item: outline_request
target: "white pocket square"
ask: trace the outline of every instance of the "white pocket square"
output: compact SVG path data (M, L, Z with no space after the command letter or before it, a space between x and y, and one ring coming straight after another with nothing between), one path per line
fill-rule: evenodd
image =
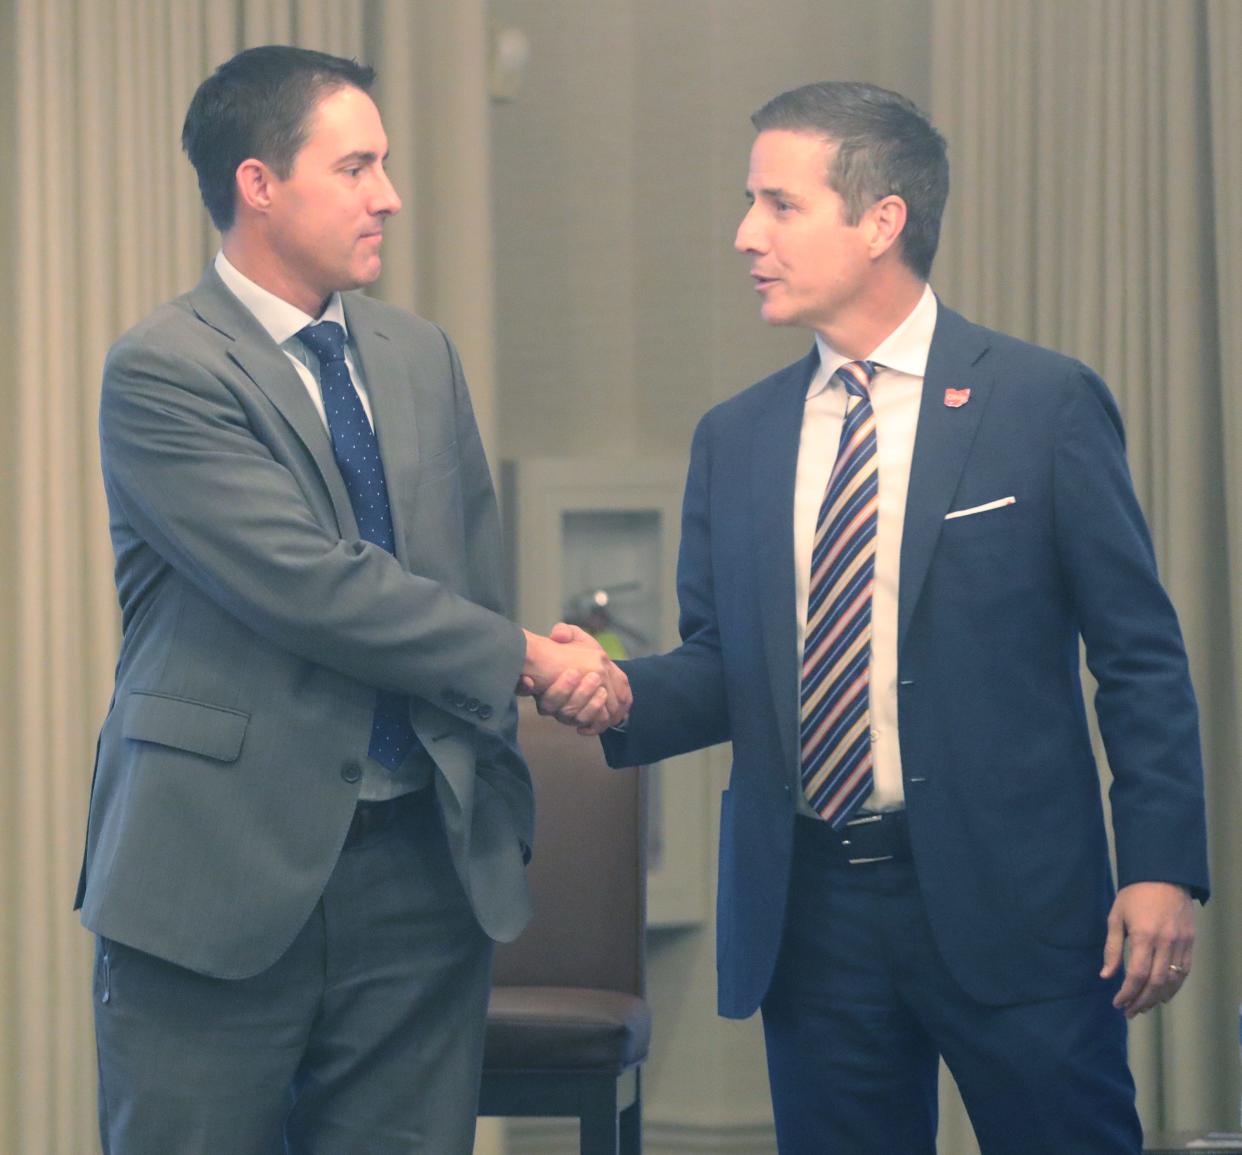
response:
M951 512L945 515L944 521L968 516L1015 504L1017 498L1011 495L1000 499L977 506Z

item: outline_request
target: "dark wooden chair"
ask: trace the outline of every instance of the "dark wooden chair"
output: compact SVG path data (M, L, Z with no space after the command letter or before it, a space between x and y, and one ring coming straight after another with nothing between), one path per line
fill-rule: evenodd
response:
M646 840L645 775L640 771L607 768L598 741L536 714L532 702L523 700L520 739L531 769L536 795L536 839L529 871L535 902L535 918L517 942L497 947L487 1031L479 1114L506 1117L559 1116L579 1118L581 1155L638 1155L641 1151L641 1067L649 1047L651 1018L645 995Z

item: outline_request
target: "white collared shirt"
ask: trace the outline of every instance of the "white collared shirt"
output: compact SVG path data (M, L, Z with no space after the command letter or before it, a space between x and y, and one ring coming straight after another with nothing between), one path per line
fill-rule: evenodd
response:
M334 292L320 317L314 318L255 283L235 268L220 250L215 259L215 269L225 284L258 321L289 358L303 383L326 430L328 426L318 375L319 369L317 357L296 335L305 326L321 321L335 321L345 330L347 339L345 357L350 375L369 422L374 426L365 380L348 339L349 332L340 295Z
M863 804L869 810L892 810L905 805L898 734L897 641L900 556L910 471L925 372L937 315L937 301L929 285L908 317L865 359L881 364L870 389L877 430L878 509L876 535L875 584L873 593L869 699L875 787ZM837 454L847 397L844 387L831 379L836 370L851 359L839 354L817 335L820 364L807 390L798 456L794 509L798 661L801 667L807 612L811 559L818 513ZM799 806L803 813L813 813L798 787Z

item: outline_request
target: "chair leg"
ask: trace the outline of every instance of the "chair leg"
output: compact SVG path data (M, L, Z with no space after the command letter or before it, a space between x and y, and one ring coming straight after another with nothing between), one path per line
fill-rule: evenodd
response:
M642 1147L642 1118L641 1071L635 1073L636 1084L634 1101L620 1113L619 1125L620 1155L641 1155Z
M642 1155L642 1103L640 1099L635 1099L621 1114L621 1155Z
M580 1120L580 1155L619 1155L619 1117L617 1107L617 1090L615 1080L609 1080L607 1084L602 1085L586 1098Z

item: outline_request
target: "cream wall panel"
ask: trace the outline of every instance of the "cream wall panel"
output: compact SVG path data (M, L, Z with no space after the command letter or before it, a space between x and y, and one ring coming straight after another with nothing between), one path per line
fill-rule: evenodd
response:
M576 437L617 453L684 453L696 418L713 403L799 355L808 347L805 334L767 329L759 320L744 257L732 251L733 236L742 212L752 110L777 91L813 79L851 76L895 84L923 102L929 91L926 4L893 0L867 6L787 0L760 6L711 0L620 0L592 5L568 0L493 0L494 20L524 28L531 40L533 58L518 101L495 107L493 115L494 215L497 230L498 354L503 377L501 450L511 456L556 453Z
M493 108L494 217L497 235L497 334L502 376L500 450L505 455L572 452L568 434L602 451L634 452L636 444L633 421L635 273L634 230L634 19L626 4L493 3L493 19L524 28L531 40L531 63L518 101Z

